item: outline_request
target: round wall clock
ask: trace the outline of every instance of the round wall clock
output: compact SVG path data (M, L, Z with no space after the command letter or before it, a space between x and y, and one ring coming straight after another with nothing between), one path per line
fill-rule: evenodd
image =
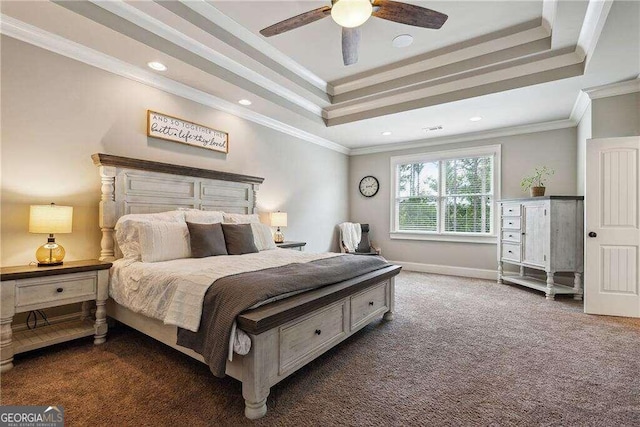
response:
M373 197L378 192L379 188L379 182L375 177L371 176L366 176L362 178L359 184L359 190L362 195L366 197Z

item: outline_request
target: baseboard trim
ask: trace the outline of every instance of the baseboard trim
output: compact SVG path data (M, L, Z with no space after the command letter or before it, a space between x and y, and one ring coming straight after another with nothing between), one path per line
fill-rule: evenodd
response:
M394 264L401 265L406 270L410 271L430 273L447 275L465 277L492 280L496 280L497 276L497 271L493 270L462 267L443 265L430 264L396 261L388 261Z

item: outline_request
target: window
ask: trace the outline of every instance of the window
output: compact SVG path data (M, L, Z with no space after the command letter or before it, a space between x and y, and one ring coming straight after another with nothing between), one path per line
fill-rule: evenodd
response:
M499 195L500 146L486 146L472 149L438 152L398 157L392 157L391 162L393 192L392 197L391 238L448 240L455 241L473 241L495 243L494 207L496 199Z

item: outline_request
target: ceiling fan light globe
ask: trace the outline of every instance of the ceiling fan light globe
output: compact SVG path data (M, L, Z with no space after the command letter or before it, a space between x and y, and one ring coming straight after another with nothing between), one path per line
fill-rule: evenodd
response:
M333 5L331 11L332 19L340 26L348 28L355 28L365 23L371 15L373 10L372 5L370 0L338 0Z

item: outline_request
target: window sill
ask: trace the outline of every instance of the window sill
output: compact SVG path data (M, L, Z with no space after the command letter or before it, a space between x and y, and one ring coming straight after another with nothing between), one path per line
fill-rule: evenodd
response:
M485 235L481 236L465 234L450 234L428 233L396 231L390 233L390 239L407 240L441 241L447 242L464 243L487 244L497 244L497 235Z

